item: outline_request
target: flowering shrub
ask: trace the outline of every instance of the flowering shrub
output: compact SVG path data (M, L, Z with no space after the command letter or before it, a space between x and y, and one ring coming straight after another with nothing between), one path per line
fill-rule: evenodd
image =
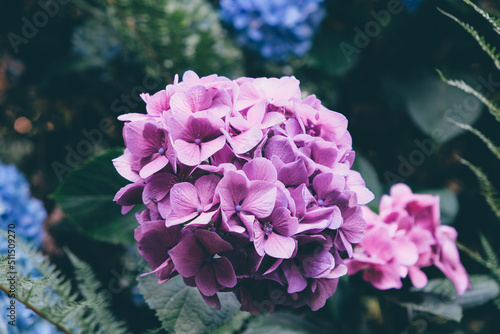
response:
M187 285L197 287L207 303L220 307L217 292L231 291L237 296L244 310L257 314L262 311L258 305L268 305L266 311L272 312L276 304L295 306L309 305L312 310L318 310L335 291L339 278L348 271L342 259L353 255L353 245L363 240L365 224L360 206L374 199L359 173L350 169L355 157L345 117L324 107L314 95L302 99L298 81L294 77L272 78L240 78L234 81L214 75L200 78L192 71L187 71L180 82L175 78L174 83L153 95L142 94L148 114L133 113L120 116L120 120L126 121L123 132L126 148L123 155L113 161L118 172L132 183L119 190L114 200L122 206L122 213L128 212L136 204L143 203L147 208L136 216L140 224L135 233L139 251L161 284L180 273Z
M403 184L396 184L391 189L390 196L383 196L380 203L378 215L363 206L364 216L367 222L367 235L355 248L352 259L347 260L348 271L350 275L364 269L363 278L372 284L375 288L383 290L393 288L398 289L402 287L401 278L408 276L415 287L422 288L427 284L427 277L421 269L435 264L453 283L459 295L463 294L469 285L469 278L461 263L456 245L457 232L453 227L440 225L440 214L439 197L425 194L413 194L410 188Z
M291 55L302 56L311 48L313 36L326 13L322 7L323 0L301 0L297 1L277 0L236 0L220 0L221 16L223 20L231 24L236 31L238 42L260 53L264 57L283 61Z

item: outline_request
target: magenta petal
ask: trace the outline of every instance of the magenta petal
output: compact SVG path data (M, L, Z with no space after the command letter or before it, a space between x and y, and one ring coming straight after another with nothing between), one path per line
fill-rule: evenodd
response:
M238 135L232 137L223 129L221 129L225 136L228 142L231 146L235 154L243 154L249 151L257 145L258 145L261 140L263 136L262 131L258 127L253 127L246 131L245 131Z
M215 232L210 231L208 230L198 229L193 233L198 240L205 248L209 252L211 256L227 251L229 251L233 249L232 245L228 242L224 240Z
M341 228L347 240L351 243L358 243L362 240L365 235L364 229L366 225L365 220L359 215L351 215L345 220L343 224L340 228Z
M276 200L277 191L276 187L272 184L268 182L262 181L251 181L248 190L248 194L244 200L241 206L243 211L247 212L252 214L258 218L264 218L270 215L274 207Z
M265 181L273 183L277 180L277 173L275 168L271 162L267 159L263 158L256 158L245 164L242 168L249 180L258 180Z
M175 175L168 173L157 173L150 178L148 182L144 187L145 197L152 199L157 202L161 201L166 197L170 190L177 181L177 177Z
M196 212L198 207L200 206L197 190L193 184L186 182L182 183L178 183L173 186L170 191L170 202L173 209L172 215L173 214L179 217L183 215L191 214L192 212Z
M234 269L230 261L225 257L221 257L213 260L216 278L219 284L225 287L231 288L236 285L237 281Z
M271 216L271 220L273 231L283 236L288 237L294 235L296 232L299 224L297 218L291 216L289 210L283 207L279 207L281 208L276 208L273 212Z
M195 182L195 186L197 191L201 206L202 206L203 210L208 210L212 205L215 193L216 188L221 178L216 175L212 174L210 175L206 175L201 177Z
M221 309L221 304L217 294L216 294L212 296L207 296L203 295L200 291L200 294L205 302L210 306L215 307L219 310Z
M189 143L183 140L179 140L174 141L174 145L177 151L179 161L189 166L195 166L199 164L202 160L201 155L200 145L193 143Z
M299 269L296 265L292 260L285 261L284 260L282 264L282 269L288 283L287 292L290 293L294 293L302 291L307 287L307 281L301 274Z
M139 175L144 179L159 171L166 166L169 162L169 160L163 155L157 155L159 156L151 161L140 170Z
M275 233L270 233L267 238L267 239L264 243L264 247L266 254L276 258L291 258L295 249L296 245L296 241L290 237L286 237L279 235Z
M182 277L190 277L195 275L199 270L206 256L204 251L192 233L188 233L183 237L177 245L170 250L170 255L176 269Z
M308 174L304 163L302 160L298 160L287 164L280 168L278 172L278 179L286 186L292 186L296 187L302 184L306 184L307 186L308 180Z
M408 270L409 276L413 285L417 288L424 288L427 284L428 280L426 275L419 267L415 266L412 266L408 268Z
M254 226L254 239L253 241L255 249L258 255L263 256L265 255L264 244L266 240L265 239L265 233L262 229L262 225L258 224L260 223L255 223Z
M223 148L226 142L226 138L222 135L212 140L207 142L203 142L200 146L201 150L200 153L199 162L203 161L207 159L213 155L215 153Z
M208 263L200 268L198 272L196 273L195 278L196 285L202 294L208 296L213 296L219 291L219 287L216 279L215 272L214 263Z

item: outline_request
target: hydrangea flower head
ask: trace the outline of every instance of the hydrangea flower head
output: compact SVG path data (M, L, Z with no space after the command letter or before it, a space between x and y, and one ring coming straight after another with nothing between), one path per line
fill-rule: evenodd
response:
M9 228L14 231L16 236L30 242L36 246L40 246L42 241L43 229L43 222L47 215L43 204L40 200L36 199L31 196L28 182L22 173L13 165L5 165L0 162L0 225L5 229ZM53 325L41 318L32 311L19 302L16 302L16 327L8 325L6 321L0 322L0 332L7 333L7 327L13 333L42 334L54 333L56 331ZM20 249L16 247L15 252L15 259L16 271L33 279L37 279L41 278L41 274L33 264L31 259ZM10 304L10 299L5 293L0 293L0 307L5 310ZM0 254L6 257L8 249L8 244L2 235L0 243ZM14 228L9 227L10 224L14 224Z
M396 184L391 188L390 196L384 195L380 202L378 216L366 207L362 207L367 225L366 237L355 247L353 258L346 260L350 275L363 270L363 278L378 289L383 290L394 288L398 289L402 287L401 279L408 276L415 287L422 288L426 285L428 280L426 274L420 269L433 265L442 271L453 283L459 295L462 295L469 286L469 278L460 260L456 244L457 232L453 227L441 225L440 214L439 197L426 194L413 194L410 188L404 184Z
M147 114L122 114L119 119L126 121L124 132L126 148L123 155L113 160L117 171L131 182L116 194L115 201L127 211L141 202L148 208L136 216L139 223L135 233L140 255L150 264L153 273L161 284L180 274L187 285L197 287L207 304L221 308L217 292L233 292L241 302L242 309L257 314L265 310L272 311L276 305L308 306L316 311L335 291L339 277L348 273L344 260L352 255L353 245L363 240L365 224L360 207L374 198L359 174L351 169L354 158L346 119L343 115L327 109L313 96L302 99L298 80L293 77L275 78L240 78L234 81L214 75L201 78L189 70L180 82L176 76L173 84L151 96L144 95ZM269 300L277 288L285 297L272 302L272 307L257 307L261 301Z
M299 0L295 1L287 0L220 0L222 20L227 22L233 26L236 32L238 41L243 45L260 53L263 57L278 60L285 60L291 55L302 56L311 48L313 36L325 15L325 11L322 6L324 0Z
M16 234L40 247L42 240L42 226L47 214L41 201L32 197L30 193L29 185L23 174L13 165L5 165L0 162L0 225L5 228L10 224L15 224ZM5 252L7 249L6 244L0 247L0 251Z

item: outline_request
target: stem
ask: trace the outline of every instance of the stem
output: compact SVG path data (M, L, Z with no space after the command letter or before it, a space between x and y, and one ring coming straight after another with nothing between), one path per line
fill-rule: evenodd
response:
M73 334L70 332L65 328L61 325L49 319L39 310L34 306L27 302L25 302L16 297L13 298L17 300L21 303L24 304L27 308L31 310L42 318L54 325L58 330L66 334ZM9 296L9 292L4 286L0 285L0 290L4 292Z

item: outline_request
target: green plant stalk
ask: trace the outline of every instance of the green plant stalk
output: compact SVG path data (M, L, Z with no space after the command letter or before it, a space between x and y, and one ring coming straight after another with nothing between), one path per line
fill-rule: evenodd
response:
M70 332L65 328L61 325L48 319L43 313L34 306L27 302L25 302L21 300L16 297L13 298L15 299L21 303L45 320L49 322L57 328L57 329L66 334L73 334ZM4 292L8 295L9 294L9 290L3 286L1 284L0 286L0 290Z

